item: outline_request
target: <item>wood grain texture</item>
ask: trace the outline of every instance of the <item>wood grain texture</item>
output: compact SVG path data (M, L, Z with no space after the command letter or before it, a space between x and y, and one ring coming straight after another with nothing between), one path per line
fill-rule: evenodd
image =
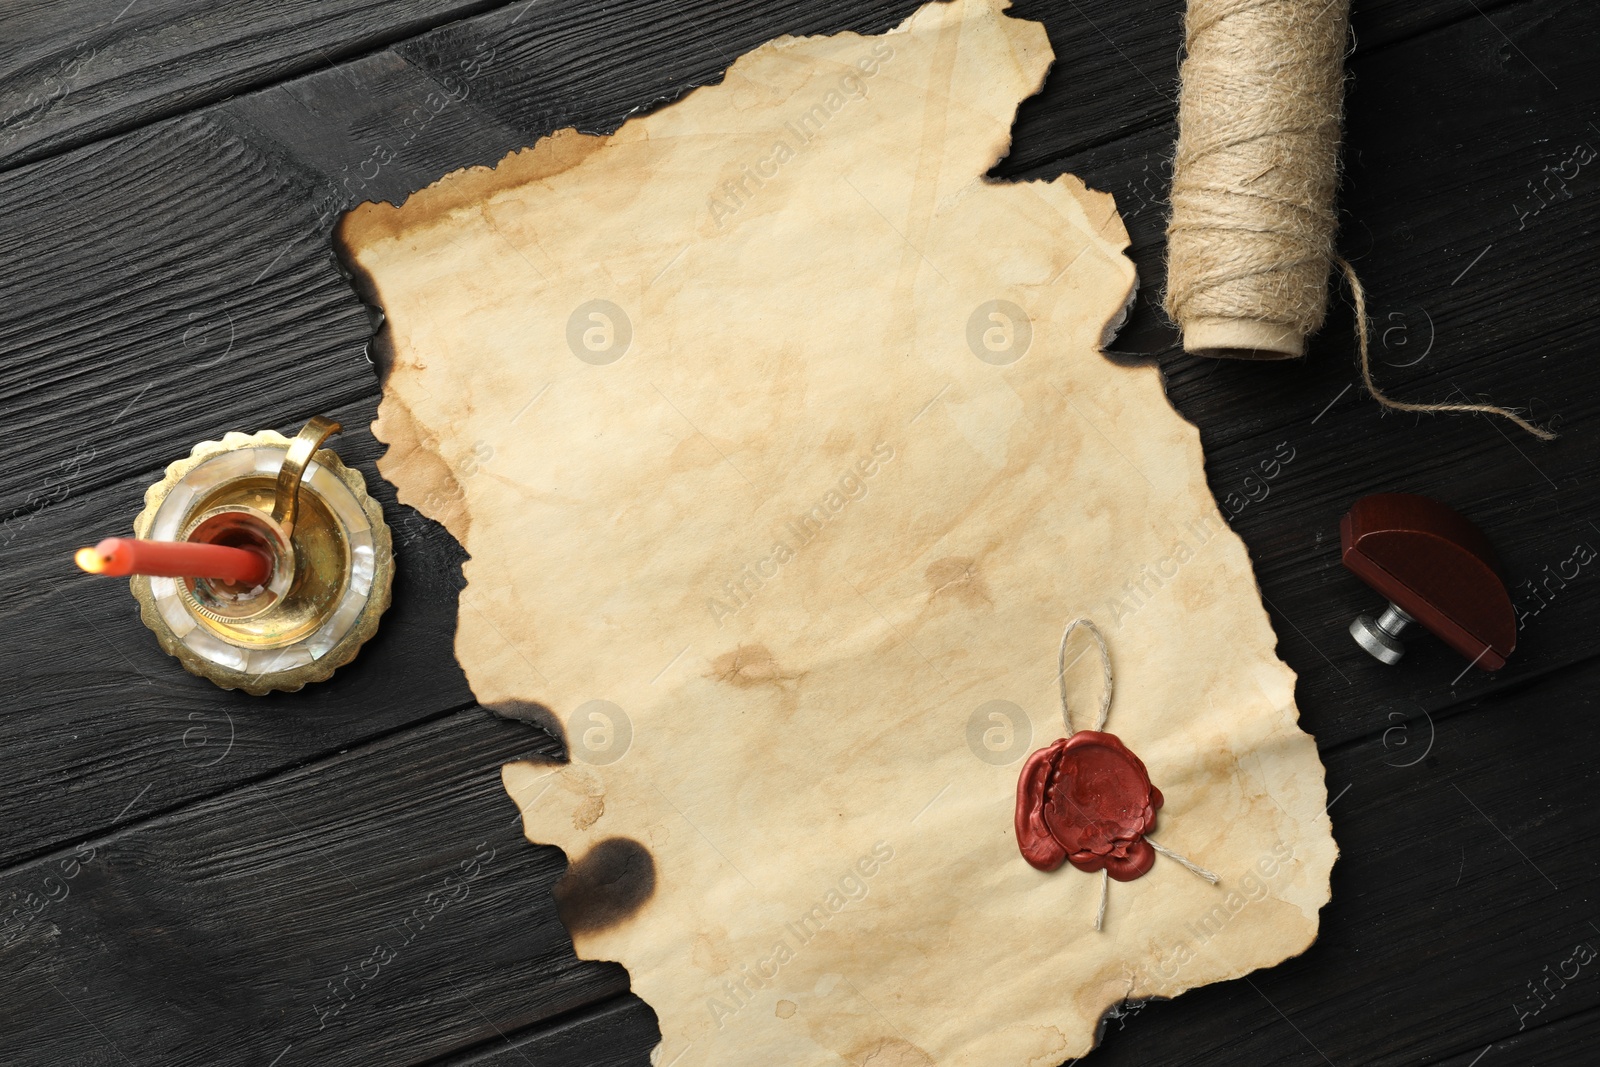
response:
M0 39L0 166L39 158L110 132L126 129L222 99L228 95L322 67L468 14L494 7L504 0L339 0L329 3L254 0L217 7L180 0L119 0L111 4L74 0L46 6L9 2L3 6L4 34Z
M303 417L306 396L333 407L372 393L376 379L362 355L372 324L315 238L312 205L316 188L303 170L287 168L228 134L212 117L176 119L8 174L0 191L6 266L0 278L0 387L6 391L0 415L11 432L0 445L0 458L11 470L0 499L6 539L30 512L138 473L149 479L171 459L172 441L195 441L243 425L285 425Z
M115 41L100 32L116 9L6 7L0 58L0 337L0 562L7 716L0 717L0 921L22 900L52 902L1 955L0 1060L9 1063L408 1063L645 1063L655 1024L617 969L574 964L545 895L563 861L519 843L493 767L538 734L510 735L475 708L451 656L461 551L373 480L375 375L363 355L373 322L332 263L327 234L335 215L361 198L395 199L457 166L487 162L566 123L597 130L718 76L729 58L775 33L881 29L914 3L556 5L336 4L207 15L193 4L141 2L153 20ZM1600 548L1593 436L1600 164L1571 166L1578 143L1599 146L1593 5L1555 0L1400 3L1357 3L1341 244L1368 284L1380 381L1406 399L1484 394L1555 422L1564 440L1544 447L1481 419L1385 416L1354 387L1353 344L1342 298L1306 361L1264 367L1159 356L1176 406L1203 430L1211 486L1250 548L1307 724L1323 745L1344 854L1320 943L1286 966L1112 1020L1097 1060L1174 1063L1586 1063L1600 1023L1592 968L1526 1021L1511 1006L1582 937L1592 894L1592 684L1598 670L1596 567L1573 564L1578 544ZM338 447L373 483L403 546L394 606L373 646L325 687L265 702L223 693L182 673L157 650L119 589L86 590L64 567L67 550L131 522L144 486L195 441L231 429L286 428L329 409L351 428ZM1146 288L1117 349L1160 354L1173 340L1157 312L1179 2L1021 1L1018 13L1044 21L1060 58L1041 95L1024 104L1000 177L1048 177L1066 169L1117 195ZM1377 490L1428 492L1471 516L1500 548L1526 621L1510 667L1490 678L1421 636L1395 670L1367 659L1343 628L1377 598L1337 564L1337 519L1353 498ZM506 832L481 896L444 910L416 945L320 1034L314 1004L461 860L505 812ZM82 40L97 48L80 86L39 110ZM67 882L61 865L83 841L106 849ZM1270 479L1262 467L1283 441L1296 455ZM363 874L352 887L326 867L328 854ZM316 842L294 833L261 796L270 795Z
M631 1067L648 1062L649 1053L660 1037L654 1013L644 1002L631 994L588 1008L550 1027L536 1027L507 1036L499 1036L485 1048L447 1061L453 1067L525 1067L529 1062L559 1064L563 1067Z
M517 811L498 783L500 762L559 751L541 732L473 708L344 756L337 756L14 869L6 874L3 954L8 990L3 1029L7 1062L63 1062L109 1047L139 1063L265 1064L292 1044L295 1063L422 1062L624 991L627 979L619 966L576 961L548 896L565 865L558 851L522 841ZM528 974L538 974L537 992L528 992Z
M1546 1025L1531 1027L1527 1030L1438 1062L1444 1067L1473 1067L1480 1063L1487 1063L1487 1057L1493 1055L1502 1062L1541 1064L1587 1063L1592 1055L1596 1012L1591 1009L1586 1011L1580 1010Z

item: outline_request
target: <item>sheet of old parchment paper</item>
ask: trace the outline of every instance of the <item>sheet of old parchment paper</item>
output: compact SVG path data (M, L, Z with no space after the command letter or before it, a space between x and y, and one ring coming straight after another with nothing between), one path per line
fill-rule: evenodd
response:
M393 364L376 428L401 499L442 520L470 551L455 648L482 702L562 730L574 762L504 768L530 840L561 846L574 865L558 896L580 956L620 961L661 1022L658 1064L1052 1065L1090 1049L1101 1013L1124 998L1167 996L1279 962L1313 941L1334 855L1319 754L1303 731L1243 545L1224 524L1204 482L1199 434L1169 408L1156 370L1118 368L1098 354L1136 284L1113 200L1066 176L1048 183L989 183L981 176L1007 149L1015 106L1039 87L1053 56L1040 26L1005 16L1001 0L930 4L891 33L778 40L736 61L723 80L601 138L562 132L498 165L451 175L402 206L364 205L342 227L344 251L386 311ZM1164 857L1139 881L1112 884L1105 932L1092 929L1100 880L1069 867L1042 874L1021 859L1012 833L1016 778L1025 754L1063 734L1054 663L1064 624L1091 615L1107 634L1118 678L1109 727L1142 756L1166 799L1154 838L1222 875L1214 887ZM1092 709L1099 670L1070 670L1074 699Z

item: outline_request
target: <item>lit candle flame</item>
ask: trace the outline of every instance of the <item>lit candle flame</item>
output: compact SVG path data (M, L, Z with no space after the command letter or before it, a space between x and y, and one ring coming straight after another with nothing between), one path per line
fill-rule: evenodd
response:
M91 574L98 574L104 571L106 564L105 558L93 547L85 547L78 550L75 554L74 559L77 565L84 571Z

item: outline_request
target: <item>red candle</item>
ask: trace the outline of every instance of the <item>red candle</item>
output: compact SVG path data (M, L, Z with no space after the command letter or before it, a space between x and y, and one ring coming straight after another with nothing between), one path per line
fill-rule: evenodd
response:
M247 586L260 585L267 580L270 570L270 561L259 553L241 548L193 542L165 542L123 538L107 538L95 546L79 549L74 560L86 572L111 576L143 575L152 576L204 578Z

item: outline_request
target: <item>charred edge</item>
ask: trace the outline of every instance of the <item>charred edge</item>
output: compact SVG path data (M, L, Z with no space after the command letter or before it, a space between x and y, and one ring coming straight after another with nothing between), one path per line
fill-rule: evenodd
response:
M394 351L391 334L375 281L365 267L358 262L356 251L347 241L348 231L342 218L335 226L330 239L336 265L350 287L355 293L368 317L372 330L366 345L366 356L373 366L381 387L386 384L393 365Z
M625 838L608 838L594 845L586 855L572 864L553 890L558 916L572 935L597 932L619 925L635 914L653 895L656 885L656 872L652 854L637 841Z
M564 758L570 759L564 728L551 710L543 705L534 702L518 700L509 700L482 705L501 718L532 725L548 734L561 746Z

